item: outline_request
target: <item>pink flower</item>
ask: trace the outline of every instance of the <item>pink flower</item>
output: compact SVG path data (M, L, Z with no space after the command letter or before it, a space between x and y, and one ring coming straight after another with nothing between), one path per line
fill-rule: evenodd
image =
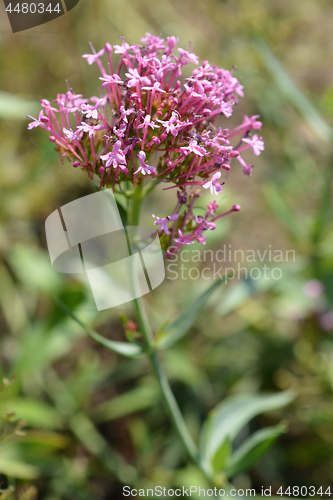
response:
M213 230L216 228L216 224L213 222L211 222L207 221L205 217L201 216L197 216L196 218L195 216L195 220L198 225L197 230L196 228L195 232L197 235L201 235L203 232L204 231L208 229Z
M164 121L157 119L157 121L158 121L164 125L166 129L166 133L171 133L175 138L178 134L179 129L187 126L192 124L192 122L186 121L187 122L182 122L179 120L179 116L177 112L173 111L172 112L171 117L168 121Z
M249 164L246 164L246 163L240 155L239 156L238 154L237 159L241 164L243 168L243 172L244 174L249 176L250 178L252 175L252 173L253 165Z
M150 115L146 115L144 118L143 123L138 126L137 128L139 129L144 128L145 130L149 127L148 126L152 128L152 129L157 128L159 128L159 125L156 125L155 122L151 121L151 117Z
M130 88L138 85L139 84L148 85L152 84L149 78L144 76L140 76L140 75L137 69L133 69L129 68L129 73L125 73L129 80L126 87Z
M178 238L174 238L174 241L179 244L182 245L187 245L195 243L187 237L189 236L182 235L184 234L182 232L179 228L178 230Z
M204 61L202 66L198 67L200 68L194 70L193 73L197 78L206 78L212 76L214 76L214 70L210 64L209 65L208 61Z
M231 104L228 102L222 102L220 107L220 111L227 117L229 117L231 116L233 111L232 108Z
M217 203L215 202L217 201L214 201L207 204L207 210L211 213L215 213L218 207Z
M167 234L169 234L169 230L168 225L169 221L174 221L178 219L178 214L173 214L164 218L162 218L158 217L153 214L152 217L156 219L154 223L154 226L157 226Z
M121 119L125 122L128 123L127 115L134 113L134 108L131 108L126 110L124 106L122 106L124 105L120 106Z
M48 111L52 111L59 112L59 109L52 107L50 102L46 99L42 99L41 101L41 105L44 109Z
M127 127L126 123L122 123L118 129L114 126L113 129L114 134L117 135L118 138L123 138L125 134Z
M156 167L151 166L146 164L145 159L146 161L146 154L143 152L145 151L140 151L137 156L138 156L140 164L138 169L134 172L134 174L138 173L140 171L143 175L148 174L155 174L156 172Z
M191 97L203 99L206 99L206 94L203 92L205 91L199 92L194 90L196 89L194 87L189 85L190 84L184 84L184 87L186 90L191 96ZM199 88L198 90L200 90Z
M146 36L140 39L141 42L146 43L149 48L155 51L165 49L164 41L162 38L155 36L152 35L148 32L146 32Z
M100 77L98 78L104 82L101 87L104 88L109 86L107 85L116 84L122 84L123 82L119 76L120 75L115 74L111 75L104 74L103 77Z
M175 46L176 46L179 40L180 39L173 36L170 37L167 37L166 40L168 47L165 52L166 54L170 54Z
M158 121L164 125L166 129L166 133L170 133L169 132L173 135L176 136L178 133L174 124L174 123L178 121L178 115L176 112L172 111L171 118L167 121L163 121L158 119Z
M28 129L30 130L34 128L42 125L48 122L50 120L46 117L44 117L44 110L41 110L39 114L38 119L33 118L32 116L28 115L28 117L34 120L34 121L28 124Z
M81 122L81 124L77 129L82 131L88 133L89 137L93 137L95 131L101 130L105 128L106 127L102 124L100 124L90 125L84 122Z
M243 119L243 122L242 126L245 127L253 129L261 129L262 125L262 122L255 120L261 115L253 115L253 116L249 118L245 115Z
M257 118L259 118L259 115L255 115L249 118L249 117L245 115L243 119L243 123L234 129L230 132L229 137L232 137L241 133L245 133L250 130L253 129L259 130L262 126L262 124L260 121L256 121Z
M261 151L265 150L264 149L264 143L261 137L260 139L257 134L254 134L252 138L243 138L242 141L248 144L251 148L253 152L256 156L260 155Z
M98 119L98 111L97 111L101 104L101 102L97 101L97 103L93 106L89 104L82 104L81 109L83 114L85 114L87 118L92 118L96 120Z
M195 237L198 242L205 245L206 243L206 236L201 235L197 234L196 233Z
M129 46L123 39L122 45L115 45L113 46L115 50L114 49L115 54L125 54L131 49L136 47L135 45Z
M74 107L68 109L69 113L71 111L73 112L79 109L80 110L81 110L81 106L88 103L88 99L87 99L78 98L73 101Z
M217 182L217 178L218 180L221 176L221 172L217 171L212 177L211 181L206 182L208 183L203 184L203 188L206 189L210 189L212 195L217 195L221 193L222 191L222 184Z
M104 161L106 161L106 168L110 166L111 165L115 168L119 167L120 169L125 170L127 171L126 164L126 160L124 152L120 149L121 147L121 141L119 140L117 141L116 141L113 147L112 152L110 152L105 155L101 155L100 158Z
M178 48L178 50L183 58L188 61L190 61L195 64L198 64L198 57L193 53L191 53L181 48Z
M243 173L248 176L250 177L252 176L252 172L253 166L252 164L245 164L243 167Z
M198 144L196 140L191 140L189 144L189 146L179 148L186 151L188 151L187 155L189 152L193 152L195 154L199 156L203 156L208 153L207 152L204 147L198 146Z
M239 96L244 97L243 88L243 86L238 82L237 78L233 77L230 78L230 83L229 92L236 92Z
M74 133L71 128L69 130L64 127L63 128L63 132L66 138L67 139L71 141L77 138L77 134L78 135L80 131L78 130L77 129Z
M152 90L155 95L155 92L166 93L166 91L162 89L161 84L160 82L156 82L152 85L154 86L147 87L149 86L143 87L141 87L145 90Z
M91 65L98 60L100 56L102 56L105 52L105 47L98 52L99 53L91 54L84 54L82 57L87 59L88 64Z

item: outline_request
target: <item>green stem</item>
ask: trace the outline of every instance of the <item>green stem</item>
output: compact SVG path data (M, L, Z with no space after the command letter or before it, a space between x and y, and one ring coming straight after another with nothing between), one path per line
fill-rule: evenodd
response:
M168 380L153 346L152 335L147 316L145 312L140 298L134 299L134 300L134 302L138 321L143 337L146 351L156 375L165 403L169 410L171 418L186 451L193 462L200 466L197 448L187 428L184 420L172 391Z
M312 238L312 242L313 246L312 251L312 261L314 274L318 279L322 279L322 272L321 259L319 253L319 246L324 232L330 220L331 210L331 185L333 174L333 156L332 156L324 173L322 183L321 204L318 211L313 233Z
M198 450L188 430L176 400L172 392L169 382L154 348L153 342L153 338L148 318L140 298L135 298L134 302L137 318L144 342L144 346L158 380L165 403L169 410L172 421L178 433L180 439L189 456L196 465L200 466ZM129 217L130 224L134 225L138 225L142 198L142 187L135 185Z
M141 205L143 196L142 193L143 188L142 184L141 186L137 184L134 188L132 194L130 207L130 211L128 219L131 225L136 226L140 225L139 224Z

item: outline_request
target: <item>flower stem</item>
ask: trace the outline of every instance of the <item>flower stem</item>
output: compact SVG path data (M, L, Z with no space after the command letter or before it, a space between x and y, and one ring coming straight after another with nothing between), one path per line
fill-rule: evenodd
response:
M145 348L148 355L158 381L165 403L169 410L172 421L178 433L180 439L191 460L200 467L198 450L188 430L176 400L171 389L169 382L154 348L153 338L148 318L140 298L135 298L134 303L138 323L142 334ZM134 190L129 217L130 224L137 225L139 221L142 197L142 187L137 185Z
M138 226L139 223L141 206L143 196L142 195L142 186L136 184L132 192L129 217L128 218L130 225L134 226Z
M147 316L145 312L140 298L136 298L134 302L137 315L137 319L143 336L147 354L149 358L160 386L161 391L165 402L169 410L172 421L187 452L192 461L199 466L198 450L187 428L184 420L172 391L168 380L156 352L155 352L152 340L152 335Z

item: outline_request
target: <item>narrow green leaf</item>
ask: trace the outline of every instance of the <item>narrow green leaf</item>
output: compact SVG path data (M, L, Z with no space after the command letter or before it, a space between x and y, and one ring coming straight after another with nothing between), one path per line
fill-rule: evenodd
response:
M229 438L232 441L246 424L254 417L259 414L277 409L287 405L296 397L294 391L286 391L277 394L269 395L259 395L235 396L228 398L211 411L205 423L201 434L200 443L200 452L204 464L211 464L213 458L224 441Z
M320 138L328 142L332 140L333 136L333 130L327 124L307 97L300 91L287 73L282 65L279 61L273 54L262 38L256 38L254 41L254 45L257 51L260 55L266 67L271 74L283 94L295 107L307 122L315 134Z
M143 353L143 347L137 344L111 340L104 337L93 330L85 324L70 310L67 307L59 298L56 299L59 304L83 329L88 335L91 338L101 345L105 347L110 350L127 357L135 357Z
M332 201L331 190L333 174L333 156L331 156L327 164L322 182L321 193L321 199L319 209L316 216L314 224L313 233L313 241L315 245L319 242L325 230L331 221L332 207Z
M0 460L0 468L1 472L11 477L24 480L34 480L38 477L39 473L38 468L32 465L29 465L19 458L15 456L7 456L2 449Z
M82 442L89 452L98 457L104 467L108 470L122 483L131 485L133 484L137 484L138 478L138 474L136 470L133 466L126 462L122 455L120 454L110 446L108 442L98 431L93 423L86 414L81 412L73 416L70 420L69 424L72 431L77 438Z
M32 101L27 100L21 97L4 91L0 91L0 119L26 119L28 113L32 115L36 115L39 111L40 107L39 103Z
M157 347L160 349L165 349L173 345L186 335L198 316L205 303L213 292L226 281L222 279L215 282L201 295L189 306L172 322L165 328L161 337L157 341Z
M263 189L263 193L266 201L269 206L278 219L282 222L289 232L289 233L294 240L295 241L299 242L305 239L304 228L304 224L302 224L302 221L297 218L291 208L287 205L285 200L281 196L276 186L272 184L266 184Z
M227 461L225 470L225 474L229 477L249 469L261 458L272 445L280 435L286 431L286 425L279 425L277 426L271 427L259 430L249 437L231 456Z
M114 397L110 400L104 402L96 406L93 410L93 421L99 423L116 419L138 412L145 410L156 404L159 394L159 387L154 383L150 383L135 388L123 394Z
M0 405L2 413L8 413L12 412L15 413L15 418L19 420L24 420L30 427L47 428L52 429L61 427L63 422L60 413L54 408L41 400L24 397L17 397L13 399L9 399Z
M226 463L230 455L231 449L231 444L229 439L226 439L218 450L213 458L212 463L213 469L215 473L216 473L224 469Z

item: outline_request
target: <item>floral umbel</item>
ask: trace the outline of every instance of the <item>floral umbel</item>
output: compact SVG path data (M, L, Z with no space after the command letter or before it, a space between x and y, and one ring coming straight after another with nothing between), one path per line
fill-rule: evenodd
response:
M152 178L142 192L146 193L159 183L177 191L177 201L173 214L153 216L167 256L184 246L196 242L205 243L204 231L216 228L214 221L240 208L237 204L225 213L216 216L217 203L209 203L205 214L198 217L193 212L195 203L200 194L200 187L208 189L215 198L222 193L222 170L230 171L231 159L236 158L241 165L244 173L251 176L253 166L246 163L240 153L249 148L258 156L264 148L264 144L257 134L251 135L251 130L259 130L262 124L257 120L258 116L244 117L242 124L230 131L224 124L231 115L239 97L243 97L243 87L230 71L218 68L207 61L193 70L191 76L181 82L182 68L189 63L198 65L198 57L192 52L179 48L175 50L178 40L172 36L164 40L148 33L141 40L142 44L129 45L122 39L121 45L111 46L108 42L97 54L91 44L92 54L83 55L89 65L96 63L101 74L100 97L85 98L68 90L66 94L58 94L54 102L42 99L40 116L28 125L29 129L39 126L48 131L62 158L67 157L75 166L85 170L91 178L98 175L100 188L111 187L117 192L129 198L137 187L142 188L146 178ZM222 117L223 127L215 127L216 120ZM128 190L129 181L134 187ZM235 137L236 145L230 144Z

